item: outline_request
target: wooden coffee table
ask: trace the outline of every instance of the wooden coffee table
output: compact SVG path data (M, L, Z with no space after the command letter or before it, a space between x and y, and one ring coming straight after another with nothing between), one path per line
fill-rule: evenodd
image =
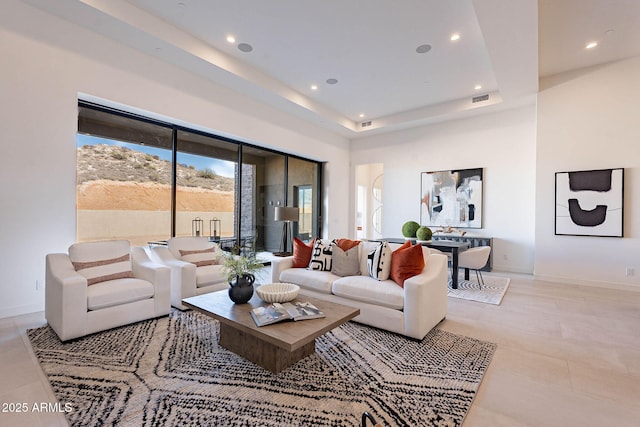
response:
M250 309L267 304L255 294L247 304L234 304L230 299L226 290L210 293L182 299L184 305L220 321L219 345L275 373L281 372L289 366L315 352L315 339L320 336L359 315L361 311L357 308L300 295L295 301L309 301L326 314L325 318L297 321L287 321L260 327L256 325L250 314Z

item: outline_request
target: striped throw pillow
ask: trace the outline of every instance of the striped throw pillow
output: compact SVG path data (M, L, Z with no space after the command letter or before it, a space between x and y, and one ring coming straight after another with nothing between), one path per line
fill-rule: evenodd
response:
M130 254L126 254L117 258L82 262L72 262L75 270L87 279L87 284L90 285L111 280L134 277L131 265Z
M198 267L217 264L217 255L214 247L200 250L179 250L181 256L181 260L187 262L193 263Z

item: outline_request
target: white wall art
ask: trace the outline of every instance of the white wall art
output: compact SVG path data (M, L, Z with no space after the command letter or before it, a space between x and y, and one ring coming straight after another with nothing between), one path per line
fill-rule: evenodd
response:
M432 227L449 227L482 228L482 214L483 168L444 171L426 172L421 173L421 224Z
M623 208L624 168L566 172L556 172L555 235L561 235L616 237L623 237Z

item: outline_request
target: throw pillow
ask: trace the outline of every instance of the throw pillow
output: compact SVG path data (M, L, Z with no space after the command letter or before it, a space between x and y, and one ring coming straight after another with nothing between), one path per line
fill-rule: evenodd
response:
M332 265L331 272L336 275L344 277L347 276L353 276L360 275L359 260L359 248L356 246L346 251L340 248L341 247L334 243L332 245Z
M389 279L389 277L391 266L391 251L387 241L380 243L377 248L370 252L369 253L367 259L367 265L369 276L380 281Z
M412 247L412 245L411 241L407 241L409 240L406 241L394 251L392 249L392 254L396 253L399 250L403 250Z
M422 245L418 244L412 246L408 241L408 247L403 245L392 253L390 278L401 287L404 287L404 281L409 278L421 273L425 265L423 253Z
M360 254L360 269L361 275L369 276L368 261L368 254L379 246L380 242L363 240L359 246Z
M314 245L312 254L310 262L308 268L312 270L327 271L331 271L332 257L332 247L329 243L322 240L317 240Z
M87 284L90 285L106 281L124 278L134 278L132 270L130 258L130 254L126 254L116 258L83 262L72 262L75 270L87 279Z
M308 245L303 241L296 237L294 237L293 244L293 268L305 268L309 265L313 251L315 240L314 238Z
M334 243L340 248L344 251L348 251L350 249L354 247L356 247L362 242L358 240L353 240L342 238L339 239L334 239L332 243Z
M215 248L211 247L206 249L198 250L179 250L181 256L181 260L187 262L194 264L198 267L217 264L217 256Z

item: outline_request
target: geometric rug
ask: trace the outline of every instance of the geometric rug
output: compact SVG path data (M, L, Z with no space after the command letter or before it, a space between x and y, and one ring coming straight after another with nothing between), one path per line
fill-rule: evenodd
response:
M500 304L509 286L510 282L509 278L494 276L483 274L484 286L480 287L475 277L471 280L464 280L463 274L460 274L458 282L458 289L451 289L451 280L449 277L449 283L448 296L463 299L498 305ZM470 279L472 278L470 274Z
M317 339L315 353L276 375L219 346L218 341L219 322L195 312L173 310L169 316L140 322L62 343L48 325L27 331L32 347L62 407L72 407L66 416L72 426L116 425L123 426L358 426L363 412L368 411L384 426L460 426L463 421L496 348L495 344L434 329L421 342L350 321Z

